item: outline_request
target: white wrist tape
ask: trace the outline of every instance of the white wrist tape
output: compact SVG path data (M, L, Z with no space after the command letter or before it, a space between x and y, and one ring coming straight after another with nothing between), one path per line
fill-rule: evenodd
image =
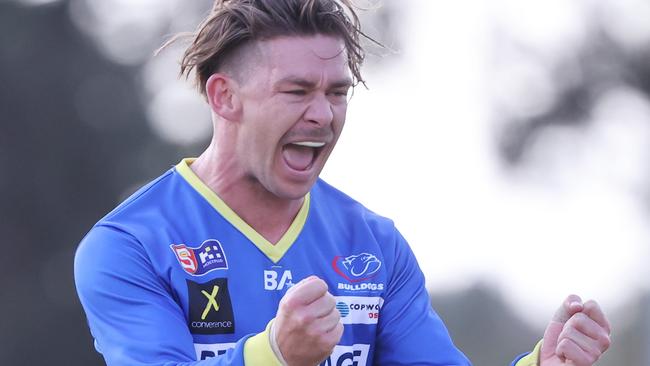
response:
M283 366L287 366L285 359L284 359L277 343L276 337L275 324L275 320L273 320L269 334L270 338L270 342L271 348L273 351L276 357Z

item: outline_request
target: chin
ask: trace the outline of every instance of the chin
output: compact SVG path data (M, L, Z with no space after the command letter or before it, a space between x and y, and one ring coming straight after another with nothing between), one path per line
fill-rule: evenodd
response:
M308 182L294 183L287 183L278 185L275 190L271 191L280 199L295 200L302 199L311 189L315 183L317 177Z

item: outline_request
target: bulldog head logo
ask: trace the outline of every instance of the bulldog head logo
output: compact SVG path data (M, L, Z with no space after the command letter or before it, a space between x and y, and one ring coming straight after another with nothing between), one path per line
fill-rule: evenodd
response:
M346 257L336 256L332 262L332 266L337 273L348 280L350 282L358 282L366 280L375 276L380 268L381 266L381 261L374 255L367 253L360 253L362 254L352 255Z

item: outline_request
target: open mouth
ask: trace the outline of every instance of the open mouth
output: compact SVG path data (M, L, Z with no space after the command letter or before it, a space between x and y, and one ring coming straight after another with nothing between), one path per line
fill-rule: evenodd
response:
M292 169L298 171L305 171L310 169L321 151L326 144L325 142L307 141L299 141L284 145L282 149L282 153L285 163Z

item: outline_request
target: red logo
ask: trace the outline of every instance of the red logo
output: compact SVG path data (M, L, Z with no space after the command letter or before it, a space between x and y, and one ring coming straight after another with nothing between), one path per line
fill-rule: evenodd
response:
M374 255L367 253L362 253L357 255L351 255L346 257L338 256L334 257L332 264L333 269L341 276L352 283L364 281L376 276L381 266L381 261Z
M221 244L217 239L207 239L200 246L196 247L187 246L186 244L171 244L170 246L183 270L193 276L201 276L214 270L228 269L226 257Z
M198 264L193 250L189 249L183 244L179 244L177 245L172 245L172 248L179 262L184 269L186 271L191 274L195 274L198 268Z

